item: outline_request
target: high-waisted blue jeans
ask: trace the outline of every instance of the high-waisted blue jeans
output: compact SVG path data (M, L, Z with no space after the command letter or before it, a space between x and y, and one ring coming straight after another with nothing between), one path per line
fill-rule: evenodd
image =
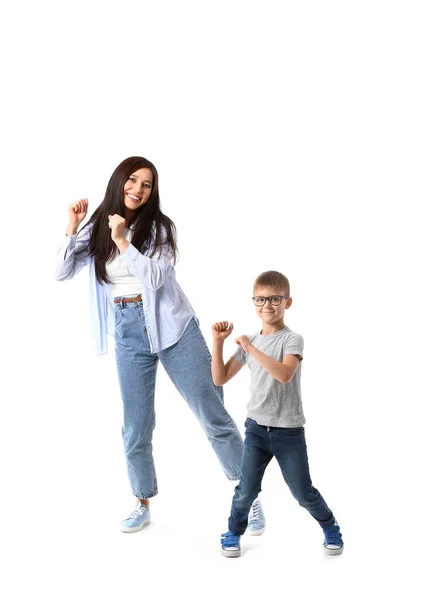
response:
M193 317L180 340L172 346L157 353L151 353L145 323L142 302L116 304L115 351L118 374L124 410L123 438L129 478L133 493L137 498L149 498L157 494L157 482L152 449L152 436L155 425L154 397L157 365L160 360L168 375L197 418L213 448L227 477L231 479L239 479L243 442L238 429L224 406L222 388L214 385L211 373L211 355L196 321Z
M246 421L246 431L240 481L236 488L232 503L231 513L228 524L229 531L237 535L242 535L247 527L247 517L253 501L261 490L261 483L266 467L275 455L281 469L284 479L295 499L318 521L322 528L334 524L335 519L319 491L313 487L310 476L305 436L303 427L289 428L269 427L260 425L248 417Z

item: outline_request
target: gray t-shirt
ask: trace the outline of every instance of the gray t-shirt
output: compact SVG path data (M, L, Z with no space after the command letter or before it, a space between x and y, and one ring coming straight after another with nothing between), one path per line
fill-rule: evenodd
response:
M247 353L239 346L232 357L243 365L247 364L251 372L251 396L247 406L248 412L248 417L256 421L260 425L291 428L303 426L305 422L301 398L300 381L304 342L302 336L292 331L286 326L272 335L263 335L259 333L247 336L252 344L258 349L275 360L281 362L286 354L298 355L300 361L291 381L286 384L279 382L264 369L251 355Z

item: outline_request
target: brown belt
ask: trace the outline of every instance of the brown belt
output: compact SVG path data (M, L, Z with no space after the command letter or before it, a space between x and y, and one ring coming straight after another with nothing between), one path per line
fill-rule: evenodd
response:
M123 302L126 303L134 302L138 302L142 300L142 295L139 295L135 297L127 297L114 299L114 303L117 304L119 304Z

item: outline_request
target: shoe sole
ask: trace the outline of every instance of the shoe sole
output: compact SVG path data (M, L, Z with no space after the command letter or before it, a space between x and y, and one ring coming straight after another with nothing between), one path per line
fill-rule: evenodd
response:
M259 536L263 534L266 528L266 527L261 528L263 529L255 530L251 530L247 529L246 532L248 535L255 536Z
M221 554L226 557L231 558L239 557L241 554L241 550L242 549L229 551L222 548L221 549Z
M127 533L132 533L137 532L143 529L146 525L150 524L150 519L149 519L145 521L139 526L133 527L129 527L121 525L121 531Z
M330 548L324 547L325 553L329 555L338 555L342 553L344 549L344 546L343 546L339 548Z

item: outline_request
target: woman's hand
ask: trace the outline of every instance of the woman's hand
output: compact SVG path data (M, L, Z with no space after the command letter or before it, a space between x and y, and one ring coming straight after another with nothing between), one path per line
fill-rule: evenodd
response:
M111 238L116 244L120 241L125 240L124 232L126 224L126 220L118 214L108 215L108 225L111 230Z
M88 208L88 199L86 198L73 203L68 205L68 210L69 222L65 233L69 236L76 234L78 228L80 224L85 218L87 214Z
M236 344L242 347L242 349L247 353L252 344L251 343L249 339L246 335L243 335L235 339Z
M226 321L218 322L213 324L211 328L214 341L220 341L224 342L224 341L232 332L233 328L233 324Z

